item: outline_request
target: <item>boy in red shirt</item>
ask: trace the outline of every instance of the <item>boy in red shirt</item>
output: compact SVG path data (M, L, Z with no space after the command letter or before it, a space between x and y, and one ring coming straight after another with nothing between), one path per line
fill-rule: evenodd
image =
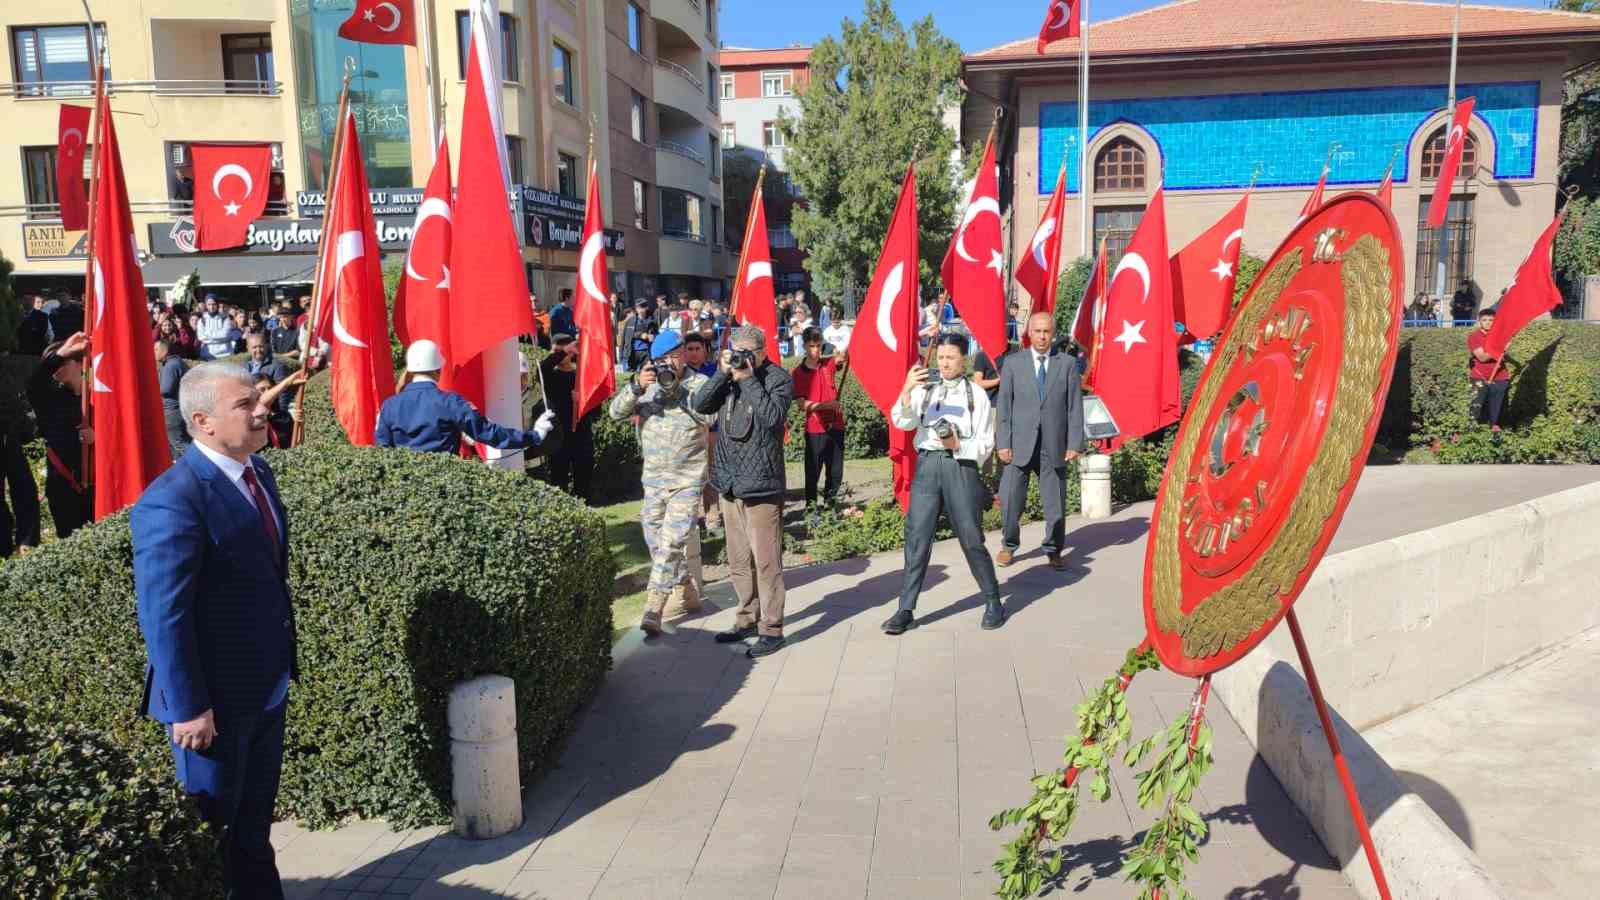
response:
M842 481L845 434L845 420L839 400L838 381L839 357L822 357L824 341L820 328L808 327L803 332L804 358L791 372L795 400L806 414L805 429L805 494L807 507L816 505L819 477L825 466L827 478L822 497L824 503L831 506L835 502Z
M1491 425L1491 432L1500 433L1498 422L1507 394L1510 374L1505 364L1505 359L1492 357L1484 349L1486 338L1494 323L1495 313L1494 308L1486 308L1478 313L1478 327L1467 336L1467 346L1469 353L1469 376L1476 392L1473 402L1474 417L1479 423Z

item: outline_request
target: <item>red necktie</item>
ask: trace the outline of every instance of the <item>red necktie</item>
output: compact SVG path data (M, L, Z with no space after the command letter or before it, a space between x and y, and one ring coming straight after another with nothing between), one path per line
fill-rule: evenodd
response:
M272 547L274 560L278 560L281 544L280 537L274 514L266 493L259 484L253 465L246 463L243 475L244 480L250 491L264 531Z

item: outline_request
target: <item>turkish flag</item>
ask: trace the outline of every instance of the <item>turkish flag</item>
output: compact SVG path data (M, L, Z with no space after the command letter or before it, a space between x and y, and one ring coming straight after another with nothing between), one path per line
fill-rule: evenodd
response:
M1380 203L1386 208L1392 211L1393 207L1393 193L1392 164L1386 172L1382 181L1375 194Z
M1059 279L1065 187L1065 169L1058 173L1058 179L1053 193L1030 243L1028 253L1015 267L1014 279L1032 296L1031 312L1054 312Z
M95 517L97 521L135 502L147 485L171 465L171 454L164 429L161 397L138 252L118 143L107 99L101 97L97 129L95 217L92 236L94 249L87 303L91 326L90 360L92 365L91 425L95 432L93 476L95 484Z
M1104 239L1102 240L1098 255L1092 268L1082 297L1075 312L1071 332L1072 338L1087 351L1091 351L1091 361L1104 311L1101 305L1106 290L1106 251ZM1089 387L1092 374L1092 365L1084 382L1085 386Z
M986 145L966 207L941 266L941 278L964 324L992 361L1006 352L1008 344L1004 265L994 143L992 134Z
M574 320L579 332L579 352L574 415L575 422L600 405L615 392L614 350L612 328L612 314L607 292L609 281L604 243L604 218L596 163L591 154L587 192L585 219L579 263L577 296Z
M332 406L352 445L373 446L376 420L382 401L393 394L395 381L390 347L381 255L354 115L348 112L340 127L344 130L335 179L327 195L330 208L324 223L321 250L330 282L324 292L331 321L331 347L330 354Z
M59 108L57 157L55 179L63 231L80 231L87 228L87 208L83 174L88 131L91 127L91 108L63 105Z
M1444 224L1456 174L1460 163L1475 103L1475 97L1467 97L1456 104L1447 142L1446 154L1441 164L1434 192L1430 201L1427 216L1427 227L1437 229Z
M1080 0L1051 0L1047 12L1046 18L1039 32L1036 53L1042 56L1048 44L1060 39L1076 37L1080 34L1080 18L1081 9Z
M915 173L909 165L874 275L851 336L850 349L852 369L866 392L886 417L901 393L907 372L919 362L919 311L917 301L919 263ZM916 465L914 433L896 428L889 424L889 454L894 466L893 489L903 510L908 509L910 488Z
M782 357L778 345L778 328L771 257L764 207L764 185L759 180L752 199L735 280L735 291L730 311L734 322L760 327L766 336L767 359L778 360Z
M357 0L355 8L349 18L339 26L338 35L352 41L375 44L400 44L413 45L417 44L414 0Z
M1552 268L1553 243L1564 217L1564 209L1537 240L1505 293L1496 306L1496 314L1492 327L1485 339L1483 348L1491 357L1502 358L1510 341L1529 322L1561 305L1562 297L1553 279Z
M1119 435L1111 441L1113 451L1127 441L1145 436L1179 419L1180 394L1171 281L1164 213L1163 190L1158 190L1108 283L1103 326L1097 340L1095 387L1119 427Z
M1173 283L1173 306L1175 318L1185 327L1184 341L1209 339L1220 331L1231 313L1249 196L1247 192L1225 216L1173 257L1170 264Z
M520 378L516 338L535 330L520 244L508 201L511 185L502 117L499 15L497 3L474 0L471 10L471 30L459 152L455 211L461 220L453 225L450 267L452 273L451 338L457 369L481 355L484 387L482 413L492 421L512 427L522 427ZM500 450L489 450L489 458L502 458Z
M1308 219L1319 208L1323 205L1325 188L1329 170L1326 164L1322 170L1319 180L1312 192L1305 202L1295 224L1295 227Z
M202 251L235 248L245 244L251 223L263 213L268 197L271 160L271 149L269 144L226 144L190 143L195 177L193 217L198 248Z

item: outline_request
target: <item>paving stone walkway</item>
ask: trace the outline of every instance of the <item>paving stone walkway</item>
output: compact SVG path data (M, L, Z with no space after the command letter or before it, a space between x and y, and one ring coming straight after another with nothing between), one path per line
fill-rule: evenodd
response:
M637 633L618 644L614 670L577 726L558 768L527 791L525 827L501 839L470 843L436 828L397 833L374 821L316 833L282 822L273 831L289 897L640 898L953 898L990 896L997 883L990 867L1004 838L987 827L991 814L1028 796L1030 775L1056 767L1077 701L1109 674L1143 634L1138 590L1149 505L1140 503L1103 522L1070 522L1070 573L1054 573L1036 550L1000 573L1011 620L999 632L980 631L981 603L955 542L937 544L919 609L920 627L896 640L878 631L899 590L902 562L897 554L791 571L787 576L789 649L754 662L710 639L732 620L725 585L712 592L722 610L677 623L675 633L646 643ZM1354 898L1331 859L1220 704L1211 704L1216 762L1196 801L1213 829L1188 885L1197 898ZM1404 533L1595 479L1597 470L1394 467L1369 470L1333 551ZM1128 897L1129 888L1116 878L1119 856L1152 817L1133 802L1132 778L1120 768L1109 803L1084 806L1059 889L1076 898ZM1186 709L1194 683L1159 671L1139 676L1129 693L1137 737L1151 733ZM1038 525L1024 531L1024 551L1038 546Z

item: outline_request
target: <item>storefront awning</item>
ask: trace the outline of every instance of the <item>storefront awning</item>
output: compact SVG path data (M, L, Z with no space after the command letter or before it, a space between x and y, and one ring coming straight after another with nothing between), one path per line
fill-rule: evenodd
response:
M169 287L192 272L198 271L202 285L225 286L269 286L281 284L309 284L313 282L317 257L313 254L287 254L283 255L240 255L224 257L192 256L157 257L141 268L146 287Z

